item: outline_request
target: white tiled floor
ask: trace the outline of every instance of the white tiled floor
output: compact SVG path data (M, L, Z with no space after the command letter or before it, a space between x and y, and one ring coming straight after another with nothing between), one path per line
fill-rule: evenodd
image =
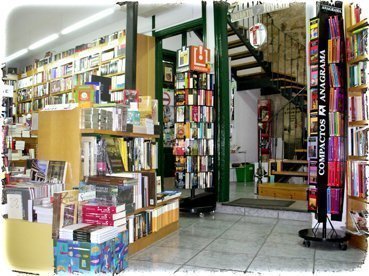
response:
M180 229L149 247L129 257L129 268L122 275L173 275L241 275L248 274L263 275L267 274L278 275L298 275L323 275L340 272L346 275L362 275L369 271L367 264L363 264L366 255L363 251L349 247L345 252L330 244L312 243L311 247L307 248L302 245L302 239L298 237L297 231L310 226L310 222L272 218L266 218L227 214L215 213L214 217L207 215L203 218L183 214L180 219Z

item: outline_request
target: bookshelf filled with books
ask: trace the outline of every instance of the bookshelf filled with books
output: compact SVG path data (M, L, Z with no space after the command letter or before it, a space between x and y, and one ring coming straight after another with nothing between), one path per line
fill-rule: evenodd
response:
M369 185L369 150L368 146L369 140L369 116L368 67L369 60L368 29L369 23L368 19L362 19L361 9L359 5L353 3L346 6L346 38L348 93L347 97L348 105L348 124L347 131L348 139L347 144L348 148L347 175L346 179L347 191L347 230L354 235L350 240L350 244L367 251L368 245L368 238L369 234L368 230L369 216L368 217L369 203L368 191Z
M93 81L93 76L105 77L111 79L111 85L107 88L107 92L111 101L116 102L119 95L125 87L125 71L126 67L125 58L126 40L125 31L123 30L85 44L79 45L74 48L52 55L49 51L44 59L36 61L33 65L25 67L26 71L18 76L17 87L15 91L15 101L17 122L24 115L40 110L49 104L63 104L74 102L74 87ZM137 48L137 71L136 85L141 95L154 96L154 56L155 42L153 38L138 33L137 40L140 44Z
M188 46L177 51L177 63L174 101L175 109L175 144L173 148L173 153L175 157L175 181L176 187L191 190L191 197L181 200L181 210L190 212L199 213L215 210L214 179L214 154L215 128L214 124L215 120L214 103L214 80L209 68L210 54L210 50L200 46ZM202 189L206 192L197 197L195 193L196 189Z
M39 160L63 160L68 165L65 180L66 191L78 186L80 194L84 191L84 186L94 186L95 198L94 202L84 202L88 194L84 195L78 205L81 210L81 223L111 225L121 228L129 233L128 250L129 254L133 254L178 229L179 211L179 194L157 198L157 194L160 189L157 183L156 171L157 165L157 153L156 140L159 135L152 135L128 132L103 126L102 117L98 117L100 123L92 128L88 128L85 118L94 116L92 110L97 108L80 108L72 106L70 110L47 111L39 111L39 122L38 137L39 141L38 156ZM34 231L39 230L40 226L31 224L25 220L14 224L12 220L6 220L6 227L10 229L15 226L23 228L28 233L32 233L35 240L39 240L39 244L45 244L45 238L48 242L39 256L52 254L52 245L51 234L40 236ZM83 211L84 205L103 206L102 202L106 200L116 206L124 206L124 214L113 210L107 215L100 215L96 218L96 212ZM62 242L58 235L64 231L74 234L75 230L69 230L64 228L49 230L50 225L42 225L43 231L52 232L54 239L54 246L59 250L58 242ZM28 259L33 249L26 247L22 254L14 250L10 255L14 260L14 264L17 268L22 263L14 256L21 255ZM35 263L47 270L52 270L53 261L46 257L46 261ZM28 264L26 271L39 271L39 267L35 270L33 264ZM13 244L15 236L8 234L9 244ZM62 256L56 255L55 262L62 262ZM100 109L109 109L104 106ZM110 116L105 114L106 119ZM105 124L109 124L107 119Z
M344 251L347 247L346 242L349 238L346 234L334 229L331 221L342 221L343 213L343 204L345 193L346 149L346 123L344 115L347 109L346 98L346 84L344 76L346 75L345 60L345 52L343 31L342 2L337 2L333 4L320 4L317 17L310 19L310 53L309 57L310 71L309 129L308 146L308 162L309 166L308 179L309 184L308 195L308 211L315 213L316 225L311 229L304 229L299 231L299 236L304 239L304 246L310 246L310 241L337 242ZM327 227L332 227L333 231L327 232Z

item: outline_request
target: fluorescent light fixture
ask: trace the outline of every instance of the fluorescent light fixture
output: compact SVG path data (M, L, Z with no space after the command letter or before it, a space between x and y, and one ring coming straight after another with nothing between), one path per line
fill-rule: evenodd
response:
M8 62L17 58L27 53L28 51L29 50L25 48L25 49L20 50L12 54L5 58L5 62Z
M42 39L32 44L28 47L29 50L33 50L42 46L52 41L56 40L59 36L57 33L55 33Z
M113 13L114 13L115 9L113 8L109 8L84 19L62 30L61 33L62 34L64 35L74 31L78 29L82 28L92 23L110 15Z

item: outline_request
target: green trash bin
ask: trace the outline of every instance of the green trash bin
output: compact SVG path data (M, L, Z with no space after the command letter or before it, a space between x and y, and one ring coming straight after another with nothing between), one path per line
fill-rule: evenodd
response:
M245 165L236 168L236 174L237 182L253 182L254 180L254 164L248 163L245 164Z

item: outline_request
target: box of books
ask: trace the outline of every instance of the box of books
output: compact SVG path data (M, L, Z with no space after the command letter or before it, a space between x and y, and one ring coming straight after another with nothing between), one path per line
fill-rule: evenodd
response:
M100 243L92 243L83 241L69 240L54 240L54 264L55 272L61 275L75 273L85 274L98 273L119 273L128 267L127 255L128 253L128 231L125 231L118 233L116 237L107 241Z

